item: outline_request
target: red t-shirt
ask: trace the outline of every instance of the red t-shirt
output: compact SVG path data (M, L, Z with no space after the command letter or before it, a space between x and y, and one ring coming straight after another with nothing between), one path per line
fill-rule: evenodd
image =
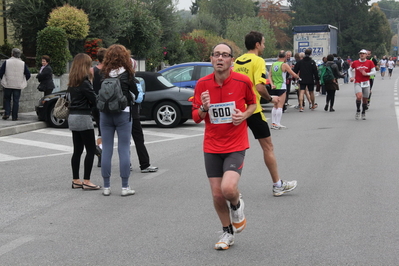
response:
M373 62L370 60L366 60L363 62L357 60L353 62L351 66L354 70L355 68L355 83L359 83L370 80L370 76L365 76L360 72L362 69L367 73L368 73L375 67Z
M230 71L230 75L224 82L222 86L220 86L215 82L215 78L213 73L202 78L198 81L195 88L193 104L192 117L195 122L198 123L202 121L198 113L198 108L202 105L201 98L201 93L207 90L209 91L211 104L222 104L231 102L235 102L235 108L239 109L244 113L246 109L246 105L256 104L256 98L252 88L252 83L246 75ZM231 123L221 123L219 124L211 123L209 112L213 111L210 109L205 118L205 130L203 146L204 152L211 153L230 153L244 150L249 148L248 133L246 121L243 121L240 125L236 126Z

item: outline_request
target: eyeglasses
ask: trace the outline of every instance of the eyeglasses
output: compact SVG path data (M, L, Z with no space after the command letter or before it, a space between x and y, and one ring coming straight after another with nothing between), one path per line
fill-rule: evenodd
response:
M225 53L227 52L223 53L216 52L211 54L213 56L211 57L218 58L221 56L224 58L234 57L229 53Z

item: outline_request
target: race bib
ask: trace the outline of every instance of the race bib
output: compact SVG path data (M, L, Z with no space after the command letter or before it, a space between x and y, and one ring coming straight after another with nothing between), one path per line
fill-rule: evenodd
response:
M365 82L361 82L360 85L362 88L369 87L370 85L369 81L363 81Z
M217 124L232 123L232 115L235 111L234 112L235 107L235 103L233 100L232 102L220 103L211 104L208 113L210 117L210 122L213 124Z

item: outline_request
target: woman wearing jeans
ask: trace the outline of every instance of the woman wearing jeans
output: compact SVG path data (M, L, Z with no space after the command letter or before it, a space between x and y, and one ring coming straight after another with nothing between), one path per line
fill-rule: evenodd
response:
M117 132L118 140L118 147L120 175L122 182L122 190L121 195L124 196L132 195L136 192L129 187L130 167L130 143L132 124L131 112L130 107L133 103L130 94L132 91L137 97L138 93L134 78L134 70L131 63L130 54L124 46L115 44L108 48L104 56L103 65L101 72L104 78L113 77L119 77L123 93L128 100L128 104L125 109L118 113L112 113L100 112L100 124L102 136L102 146L103 146L101 162L101 173L104 180L104 186L103 195L108 197L111 193L110 183L111 171L111 163L113 152L115 130Z
M72 189L81 188L85 190L99 190L101 187L90 182L90 177L94 158L96 151L94 128L91 116L91 110L96 102L96 97L91 82L92 76L90 70L92 60L87 54L81 53L75 56L69 75L68 92L70 95L69 115L68 120L69 128L72 132L73 146L74 149L71 161L73 177L72 185ZM83 152L84 148L86 148L86 154L84 162L84 172L83 183L80 179L79 175L81 156Z

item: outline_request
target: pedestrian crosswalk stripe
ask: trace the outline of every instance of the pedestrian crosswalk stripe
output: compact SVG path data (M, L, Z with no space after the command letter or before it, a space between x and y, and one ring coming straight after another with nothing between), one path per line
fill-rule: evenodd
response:
M66 152L70 152L74 151L72 146L62 145L51 143L44 142L40 141L29 140L16 138L6 137L4 137L0 139L1 142L5 142L15 144L30 146L54 150Z

